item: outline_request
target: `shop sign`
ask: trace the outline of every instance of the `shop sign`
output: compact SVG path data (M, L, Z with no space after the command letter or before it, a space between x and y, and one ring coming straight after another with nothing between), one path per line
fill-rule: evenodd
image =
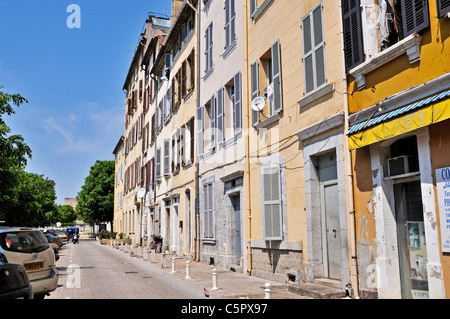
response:
M438 199L438 204L440 215L441 234L442 248L442 252L450 252L450 167L436 169L436 183Z

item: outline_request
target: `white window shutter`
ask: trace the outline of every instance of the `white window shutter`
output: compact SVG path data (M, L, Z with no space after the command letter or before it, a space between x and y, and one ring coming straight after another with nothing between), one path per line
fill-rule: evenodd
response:
M198 156L202 155L204 150L203 133L203 107L201 106L200 105L197 109L197 148Z
M281 186L280 165L274 165L269 167L264 167L260 170L262 174L261 178L263 193L263 202L264 224L264 228L263 228L265 240L283 240L282 223L282 209Z
M241 72L239 72L235 75L234 80L235 96L234 111L234 115L235 135L239 134L242 130L242 105L241 90L242 92L241 85Z
M170 174L170 139L165 139L164 142L164 175L166 176Z
M211 96L210 115L210 120L211 126L210 124L211 134L211 144L210 142L211 148L214 148L216 145L216 110L215 95L213 94L212 98Z
M219 143L223 142L224 136L224 111L223 102L224 102L223 93L224 91L222 87L217 93L217 134L216 139L217 137L217 143Z

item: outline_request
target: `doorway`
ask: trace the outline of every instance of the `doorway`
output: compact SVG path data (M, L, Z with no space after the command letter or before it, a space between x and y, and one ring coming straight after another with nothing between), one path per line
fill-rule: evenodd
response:
M230 196L231 204L231 219L234 220L231 231L232 231L233 245L235 245L236 264L240 266L241 264L242 249L241 244L241 212L240 193Z
M322 255L323 259L323 273L325 278L341 280L342 256L340 216L339 215L339 200L338 195L339 189L338 185L336 156L334 152L323 155L318 158L318 171L321 206Z
M401 288L402 298L409 299L421 299L428 298L427 254L424 225L422 198L420 181L418 180L394 185L395 212L396 216L397 234L400 274Z

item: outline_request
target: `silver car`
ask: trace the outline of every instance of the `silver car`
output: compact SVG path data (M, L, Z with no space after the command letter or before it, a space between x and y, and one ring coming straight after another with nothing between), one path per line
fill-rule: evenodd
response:
M54 253L47 240L40 230L36 229L12 227L0 227L0 261L4 263L10 263L23 265L27 271L28 277L33 288L35 298L43 298L57 288L58 278Z

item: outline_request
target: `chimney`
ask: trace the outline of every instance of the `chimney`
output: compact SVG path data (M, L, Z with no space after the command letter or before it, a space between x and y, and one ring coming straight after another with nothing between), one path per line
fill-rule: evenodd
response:
M184 1L182 0L172 0L172 11L171 22L173 22L176 16Z

